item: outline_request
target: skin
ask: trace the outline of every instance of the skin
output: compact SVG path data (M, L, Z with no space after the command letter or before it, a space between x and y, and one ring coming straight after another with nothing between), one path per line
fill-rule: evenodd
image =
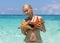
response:
M33 14L32 7L30 5L26 4L23 6L23 11L25 14L26 15L31 18L35 15ZM22 25L19 27L17 27L22 29L25 30L25 27L27 27L29 29L33 30L31 27L27 25L27 23L30 23L25 21L25 20L22 21ZM38 26L37 28L39 28L42 27L42 29L40 29L44 32L47 30L45 29L44 23L41 25L40 24L37 24ZM43 21L43 19L41 18L41 21ZM26 34L27 34L27 31ZM39 27L39 26L41 26Z
M27 4L23 6L23 12L28 16L31 18L32 18L34 14L33 15L32 8L30 5Z

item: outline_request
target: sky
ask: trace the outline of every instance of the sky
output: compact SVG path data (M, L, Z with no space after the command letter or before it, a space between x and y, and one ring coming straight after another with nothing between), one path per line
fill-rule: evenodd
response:
M33 10L34 13L37 14L55 14L59 15L60 13L60 0L0 0L0 14L23 14L22 10L22 6L25 4L30 4L32 6Z

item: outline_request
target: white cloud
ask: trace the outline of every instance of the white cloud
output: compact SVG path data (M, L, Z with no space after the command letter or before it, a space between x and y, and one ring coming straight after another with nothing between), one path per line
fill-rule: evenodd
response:
M13 10L13 8L7 8L7 10Z
M36 8L34 9L41 12L39 13L46 14L60 14L60 4L51 4L46 6L45 6L39 9L40 8Z
M5 12L1 12L0 14L5 14Z
M57 0L52 0L53 3L57 3Z
M19 9L17 8L9 8L1 10L0 9L0 14L19 14Z
M7 8L7 10L18 10L18 8Z
M32 10L39 10L41 9L35 8Z

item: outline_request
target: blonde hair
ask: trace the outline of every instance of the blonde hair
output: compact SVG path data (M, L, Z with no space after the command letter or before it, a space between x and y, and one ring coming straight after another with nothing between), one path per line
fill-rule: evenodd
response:
M24 9L25 6L28 6L31 10L32 8L30 4L29 4L25 4L22 9Z

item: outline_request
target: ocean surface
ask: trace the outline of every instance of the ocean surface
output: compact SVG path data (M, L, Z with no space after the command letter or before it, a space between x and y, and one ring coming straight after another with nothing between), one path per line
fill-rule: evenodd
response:
M21 16L17 15L13 16L15 15L8 16L10 15L6 16L8 15L1 16L3 15L0 15L0 43L25 43L24 40L25 36L22 34L20 29L17 28L21 25L22 20L26 18L28 16ZM43 43L60 43L60 15L54 15L56 16L52 15L48 16L50 15L44 15L43 17L42 15L44 22L45 20L45 24L46 32L45 33L41 31L39 32L41 32L41 36L43 41Z

